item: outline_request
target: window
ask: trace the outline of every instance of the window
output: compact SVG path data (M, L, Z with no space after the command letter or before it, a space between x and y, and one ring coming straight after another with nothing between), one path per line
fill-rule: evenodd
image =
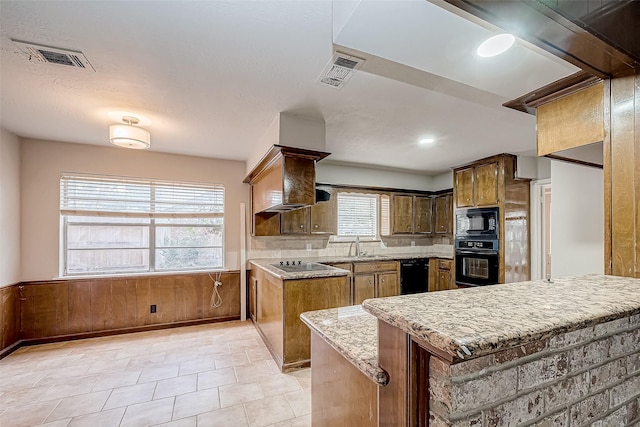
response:
M377 204L378 196L373 194L347 193L338 193L337 197L338 227L338 236L356 236L377 237Z
M224 187L220 185L172 182L116 177L72 174L63 174L61 178L62 255L63 275L111 274L223 268Z

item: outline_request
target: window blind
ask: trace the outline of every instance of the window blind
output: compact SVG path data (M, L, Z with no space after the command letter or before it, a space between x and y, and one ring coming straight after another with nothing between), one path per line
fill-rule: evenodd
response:
M377 196L370 194L348 193L338 193L337 199L338 221L338 236L362 236L375 237L377 234Z
M179 217L224 217L224 187L220 185L161 181L93 175L62 174L60 184L60 207L62 215L152 217L156 218Z

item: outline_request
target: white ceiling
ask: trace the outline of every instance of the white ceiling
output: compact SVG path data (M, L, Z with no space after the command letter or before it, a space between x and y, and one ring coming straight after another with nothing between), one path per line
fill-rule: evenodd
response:
M326 120L326 150L333 154L326 160L360 163L436 174L456 165L501 152L522 153L535 150L535 117L501 107L502 103L577 71L575 67L522 42L501 57L480 60L472 53L480 42L497 30L485 23L474 23L423 0L403 1L240 1L0 1L1 126L23 137L108 145L108 126L114 123L113 111L128 111L151 119L152 150L246 161L278 112L290 112ZM11 42L11 38L84 52L97 72L32 62ZM315 82L335 50L366 58L364 66L338 91ZM425 147L416 142L423 136L434 136L438 142Z

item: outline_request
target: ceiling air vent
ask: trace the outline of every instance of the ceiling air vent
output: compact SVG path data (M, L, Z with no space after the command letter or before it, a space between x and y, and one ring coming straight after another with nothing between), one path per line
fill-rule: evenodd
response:
M336 52L319 77L318 81L322 84L338 89L342 87L362 64L365 60L338 52Z
M95 71L95 70L83 53L79 51L71 50L40 45L32 43L16 40L12 40L20 49L23 52L27 55L29 60L32 61L57 64Z

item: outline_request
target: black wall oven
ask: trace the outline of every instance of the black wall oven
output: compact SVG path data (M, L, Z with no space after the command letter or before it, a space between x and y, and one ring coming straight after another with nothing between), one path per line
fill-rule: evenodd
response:
M456 243L455 261L456 269L456 284L463 286L479 286L499 284L499 265L498 240L458 240Z
M455 260L456 270L456 284L461 287L470 286L480 286L498 284L500 267L499 254L500 247L499 240L499 209L495 208L473 208L456 210Z

